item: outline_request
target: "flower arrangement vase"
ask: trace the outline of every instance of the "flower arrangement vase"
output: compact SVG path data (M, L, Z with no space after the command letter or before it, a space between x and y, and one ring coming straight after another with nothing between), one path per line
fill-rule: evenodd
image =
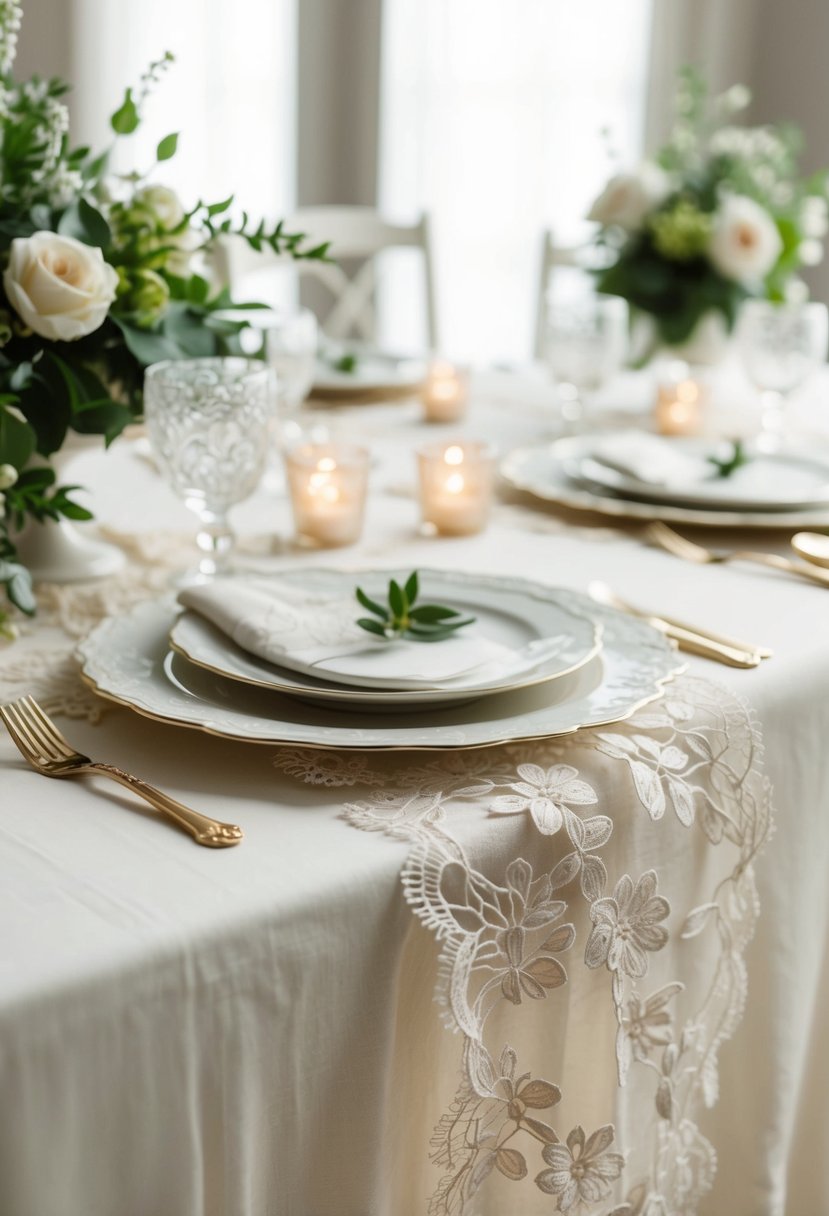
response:
M35 582L71 583L99 579L116 573L124 567L126 559L122 549L85 534L86 525L78 525L68 520L47 520L41 523L30 518L14 539L20 561L26 566ZM58 482L62 481L65 466L81 452L101 447L101 439L97 436L84 437L70 432L61 450L49 459L58 476Z

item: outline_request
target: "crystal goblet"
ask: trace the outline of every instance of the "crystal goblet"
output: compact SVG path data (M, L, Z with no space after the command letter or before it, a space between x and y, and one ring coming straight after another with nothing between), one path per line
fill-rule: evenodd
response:
M237 357L211 357L157 363L145 372L144 409L149 438L162 474L202 523L196 539L201 555L195 581L210 578L227 567L235 538L227 519L230 507L246 499L257 488L263 472L268 448L269 429L275 408L274 372L264 362Z
M557 384L563 423L567 429L575 430L583 421L586 397L600 389L621 367L627 351L627 307L621 298L591 295L553 303L549 309L546 336L546 358Z
M829 314L823 303L777 303L766 300L750 300L743 305L738 328L738 344L744 367L754 386L760 391L762 406L760 429L757 446L761 451L774 451L782 445L785 427L785 406L790 394L811 376L826 358L829 335Z

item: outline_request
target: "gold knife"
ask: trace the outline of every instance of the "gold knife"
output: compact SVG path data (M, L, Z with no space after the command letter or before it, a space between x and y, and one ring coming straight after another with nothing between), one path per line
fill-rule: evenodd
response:
M598 602L611 606L647 621L665 635L675 641L681 650L714 660L730 666L747 669L759 666L763 658L772 656L767 648L758 647L705 632L672 619L659 616L638 608L622 600L601 582L592 582L588 589L590 596Z

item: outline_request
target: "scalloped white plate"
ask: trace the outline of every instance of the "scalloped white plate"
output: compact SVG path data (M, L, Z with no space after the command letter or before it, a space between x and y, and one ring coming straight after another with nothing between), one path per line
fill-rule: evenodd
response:
M320 670L302 672L277 665L244 650L197 613L185 612L176 621L169 636L172 647L198 666L243 683L334 705L352 705L358 708L421 707L463 702L561 678L589 662L601 648L601 629L594 619L561 602L560 590L536 584L505 582L486 575L418 568L422 599L439 601L476 617L474 628L479 635L504 648L504 657L448 680L406 688L350 686ZM275 590L286 594L296 588L314 600L336 600L353 594L355 575L348 571L300 569L273 576ZM390 576L404 582L407 571L383 570L383 583Z
M453 706L424 713L362 714L309 705L266 689L248 687L198 667L168 649L168 635L179 611L173 597L138 604L129 614L105 619L77 649L84 679L101 695L154 719L244 741L309 747L361 750L432 750L481 747L570 733L582 727L605 725L627 718L637 709L662 695L664 685L684 668L671 644L649 624L594 603L580 592L558 591L562 602L603 624L603 651L583 667L560 680L494 696L463 707ZM516 579L493 580L515 585Z
M574 437L560 440L545 446L516 449L503 460L500 467L501 474L510 485L544 501L576 510L584 510L618 518L661 521L692 526L797 530L829 527L829 507L816 506L794 511L782 510L755 512L742 510L708 509L642 501L621 497L599 487L589 488L567 476L566 463L577 460L581 453L580 439Z

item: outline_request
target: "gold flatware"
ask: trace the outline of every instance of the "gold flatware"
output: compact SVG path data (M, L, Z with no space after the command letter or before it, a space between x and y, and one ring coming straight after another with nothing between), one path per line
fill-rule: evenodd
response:
M735 667L747 669L757 667L763 659L771 657L771 650L705 631L670 618L655 614L624 601L602 582L592 582L588 588L589 595L597 601L647 621L665 635L675 641L681 650Z
M791 539L791 546L800 557L817 566L829 569L829 536L821 533L809 532L798 532Z
M747 562L761 565L801 577L825 587L829 587L829 573L805 562L798 562L781 555L750 550L712 551L681 536L662 522L653 522L646 527L644 534L647 539L676 556L700 564L719 564L731 562Z
M13 741L27 762L37 771L47 776L60 778L91 773L106 776L136 793L163 815L188 832L198 844L214 848L228 847L239 843L244 836L240 827L210 818L185 806L147 783L110 764L95 762L72 747L55 725L33 698L28 696L0 707L0 719L4 722Z

